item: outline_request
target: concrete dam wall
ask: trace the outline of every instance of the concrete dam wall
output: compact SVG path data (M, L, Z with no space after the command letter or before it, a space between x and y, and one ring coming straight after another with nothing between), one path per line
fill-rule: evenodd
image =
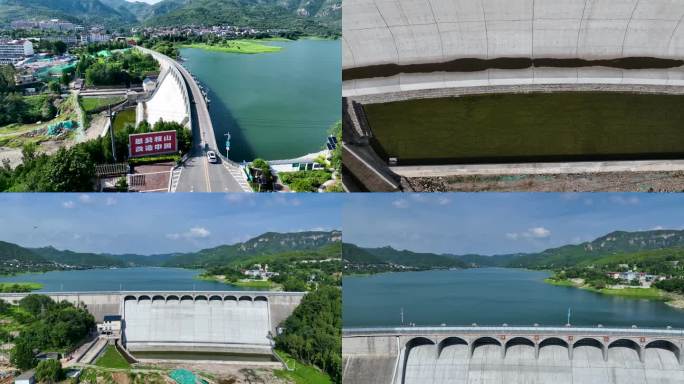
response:
M253 299L249 296L238 297L234 296L223 297L215 295L209 297L201 295L195 297L170 295L166 297L158 296L127 297L124 303L125 333L127 348L132 351L141 350L162 349L167 350L176 346L185 349L184 344L192 343L194 348L217 349L228 347L235 349L243 348L256 349L260 347L270 348L269 334L271 330L269 305L267 297L259 296Z
M647 84L675 86L684 86L684 72L681 63L673 66L645 65L635 68L614 68L598 64L594 66L558 68L542 65L521 69L500 68L475 71L424 70L413 73L399 69L408 66L454 62L460 60L528 59L533 60L617 60L643 58L678 60L684 59L684 2L673 0L385 0L350 0L343 3L343 95L349 97L397 92L458 87L539 84ZM366 74L359 77L358 72L363 69Z
M345 334L343 338L344 384L380 383L395 384L488 383L525 384L544 383L564 384L579 383L615 384L628 383L684 383L684 369L681 364L682 332L665 333L631 330L607 330L602 333L597 329L562 331L538 330L529 332L490 328L474 331L462 332L457 336L446 333L432 334L420 332L411 335L407 332L390 335L385 332L374 335Z

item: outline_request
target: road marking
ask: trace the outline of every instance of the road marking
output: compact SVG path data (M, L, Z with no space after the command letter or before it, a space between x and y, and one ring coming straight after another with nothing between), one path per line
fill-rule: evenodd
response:
M171 180L170 192L176 192L179 183L183 168L182 166L179 167L173 170Z
M211 192L211 188L209 180L208 161L205 156L204 158L203 156L203 160L205 175L205 180L206 184L207 192Z

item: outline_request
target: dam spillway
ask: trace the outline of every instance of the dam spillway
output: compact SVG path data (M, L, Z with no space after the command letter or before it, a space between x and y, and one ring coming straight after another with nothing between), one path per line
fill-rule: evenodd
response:
M240 296L198 295L194 297L187 295L151 296L144 295L139 297L127 296L124 300L125 340L128 349L132 351L168 350L174 349L212 351L230 349L234 351L242 350L253 353L265 348L270 349L271 343L269 337L271 331L268 299L264 296Z
M350 329L343 332L343 371L345 384L384 383L388 384L495 383L518 384L552 383L556 384L587 383L607 384L684 383L684 369L681 363L681 354L684 332L675 330L576 328L454 327L437 328L404 328L358 331Z

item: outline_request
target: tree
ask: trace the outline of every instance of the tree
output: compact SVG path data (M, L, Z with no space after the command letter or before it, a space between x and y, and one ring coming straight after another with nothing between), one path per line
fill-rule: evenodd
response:
M95 175L94 164L89 154L83 148L78 146L71 149L62 148L53 156L49 160L45 175L46 187L49 191L60 192L70 192L89 191L93 189L93 179Z
M47 311L55 305L55 303L50 297L43 295L34 294L30 294L21 299L19 303L20 307L28 312L35 317L39 316Z
M128 192L128 186L127 179L124 175L117 180L116 185L115 187L118 192Z
M59 40L52 42L52 49L53 54L58 55L63 55L67 50L67 45L63 41Z
M55 117L56 112L56 108L54 106L52 102L49 98L46 98L43 103L42 107L41 108L41 116L43 120L50 120Z
M341 294L339 288L326 286L305 296L293 313L283 324L284 332L276 338L276 347L284 350L296 358L310 364L314 364L329 374L334 383L341 383Z
M32 368L36 365L36 361L32 346L28 341L22 338L17 338L15 341L15 345L12 351L11 358L11 363L18 368L22 370L28 370Z
M48 84L48 88L51 93L56 94L60 94L61 92L61 87L58 81L52 81Z
M50 384L58 382L64 379L65 377L61 364L58 360L50 359L39 362L36 368L35 375L36 379L40 382L44 382Z

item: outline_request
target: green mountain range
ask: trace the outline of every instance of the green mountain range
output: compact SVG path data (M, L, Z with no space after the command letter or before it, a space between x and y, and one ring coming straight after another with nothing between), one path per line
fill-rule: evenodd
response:
M349 264L361 265L366 264L392 263L419 268L474 267L509 267L542 269L546 268L553 269L581 265L613 263L617 260L631 261L640 260L651 255L661 257L672 255L681 255L684 248L684 230L653 230L636 232L615 231L588 242L552 248L537 253L526 253L506 254L490 256L473 254L463 255L420 253L396 250L390 247L374 248L361 248L352 244L345 243L343 247L343 260Z
M343 243L343 259L346 263L353 264L394 264L417 269L442 268L467 268L468 266L465 262L447 255L442 255L431 253L419 253L406 250L397 250L391 247L371 248L362 248L352 244Z
M309 231L307 232L283 233L269 232L243 242L230 245L224 245L194 252L151 255L122 254L118 255L102 253L75 252L68 250L59 250L53 247L25 248L15 244L0 241L0 274L50 269L59 269L62 265L80 268L109 267L159 266L178 267L207 267L227 265L259 256L277 256L301 252L296 255L305 258L305 252L311 251L331 253L327 249L341 241L341 231Z
M507 265L515 267L538 268L551 268L566 267L588 262L613 255L624 254L650 250L684 247L684 230L654 230L637 232L615 231L591 241L575 245L568 245L556 248L552 248L538 253L525 254L511 260Z
M305 33L322 35L339 34L341 29L341 0L164 0L155 4L149 4L142 2L129 2L125 0L0 0L0 23L9 24L12 20L57 18L85 24L102 24L112 28L140 25L146 26L217 25L221 24L270 29L297 30Z

